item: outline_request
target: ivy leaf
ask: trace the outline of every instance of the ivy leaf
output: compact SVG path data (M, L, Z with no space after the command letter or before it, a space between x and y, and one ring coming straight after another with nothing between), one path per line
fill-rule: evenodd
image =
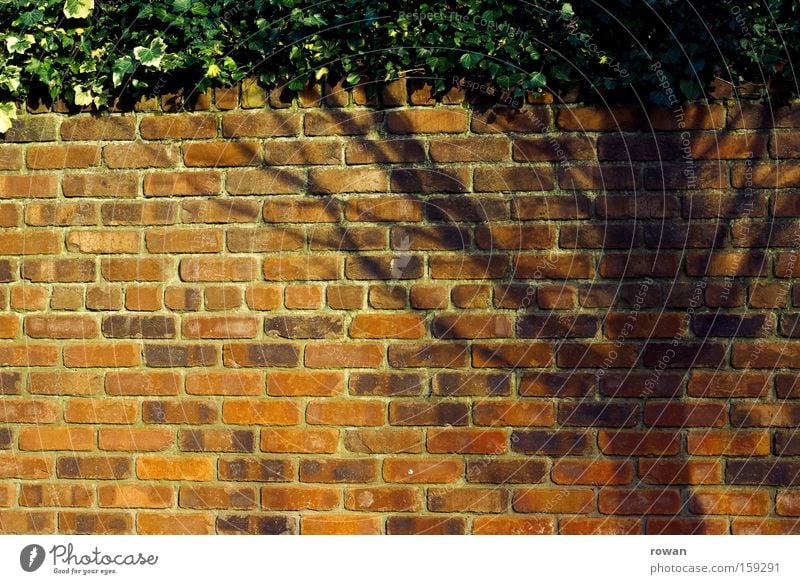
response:
M8 64L0 74L0 86L4 86L12 92L16 92L20 85L21 68Z
M112 80L114 87L118 87L126 76L134 70L134 65L130 56L126 56L116 60L112 67Z
M64 15L68 18L86 18L92 11L95 5L94 0L66 0L63 10Z
M154 38L151 42L149 47L138 46L133 49L134 57L145 66L159 68L166 52L167 46L161 38Z
M16 105L12 102L0 102L0 134L5 133L12 127L12 120L17 119L16 110Z
M547 83L546 77L542 72L538 72L530 75L525 85L527 89L538 89L546 87Z
M682 79L679 83L681 90L688 100L692 100L697 99L702 93L701 89L695 81L690 79Z
M75 85L73 89L75 93L74 104L80 106L85 106L93 104L94 99L90 91L85 91L81 85Z
M460 57L459 61L462 66L468 70L472 69L474 67L482 60L483 56L477 53L465 53Z
M550 69L550 73L557 79L564 81L570 81L570 66L566 64L561 63L553 66Z
M297 91L302 90L305 86L307 82L307 77L305 75L294 78L287 85L288 88L293 91Z
M20 21L26 28L30 28L36 24L44 18L44 13L39 9L35 9L21 15Z
M26 34L24 38L20 38L13 36L6 37L6 46L9 53L16 53L23 54L26 50L32 46L35 41L33 35Z
M198 16L207 16L209 13L209 8L205 5L200 2L196 2L191 5L191 13Z

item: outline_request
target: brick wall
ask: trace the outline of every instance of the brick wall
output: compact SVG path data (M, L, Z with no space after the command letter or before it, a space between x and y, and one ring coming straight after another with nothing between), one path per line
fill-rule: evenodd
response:
M800 403L797 289L800 201L799 112L734 102L645 111L533 103L519 112L450 105L404 105L409 96L396 86L383 92L384 107L371 107L362 93L328 95L322 106L306 95L293 104L245 90L197 100L191 113L159 113L147 99L133 112L109 115L26 113L0 143L0 532L15 533L783 533L797 531Z

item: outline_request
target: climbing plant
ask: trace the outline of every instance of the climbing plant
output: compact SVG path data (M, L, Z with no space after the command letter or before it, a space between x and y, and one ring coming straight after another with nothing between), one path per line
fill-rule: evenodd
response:
M365 79L390 80L406 74L427 77L442 92L458 78L487 83L519 94L578 84L611 98L632 91L658 104L672 98L700 98L709 82L717 76L734 85L747 81L762 87L779 82L795 90L793 62L800 47L800 0L705 0L695 3L688 0L537 0L448 0L432 2L401 0L154 0L150 1L56 0L0 0L0 131L5 131L15 113L14 103L38 91L77 106L104 107L116 95L134 96L156 92L169 78L202 91L212 85L232 84L247 76L257 76L266 87L287 84L293 91L323 77L341 79L352 85Z

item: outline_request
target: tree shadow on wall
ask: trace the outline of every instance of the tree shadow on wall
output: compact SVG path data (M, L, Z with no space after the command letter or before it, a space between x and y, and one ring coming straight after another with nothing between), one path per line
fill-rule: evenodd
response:
M790 291L784 281L758 282L759 275L769 275L768 254L748 251L754 247L796 248L795 204L790 197L775 196L768 207L764 191L747 192L748 172L768 155L768 143L757 136L741 144L742 133L703 129L706 118L721 115L714 105L695 110L687 147L671 112L600 113L588 124L549 119L546 108L475 110L471 115L472 136L418 137L413 126L386 130L388 112L330 110L330 126L355 124L361 137L345 144L346 168L334 195L315 186L315 173L292 194L266 201L265 219L272 225L306 221L311 251L344 253L343 276L356 284L392 288L404 306L425 314L434 341L389 340L389 368L401 373L430 369L426 387L388 391L400 408L425 399L425 411L392 419L391 424L415 426L426 416L447 431L467 430L450 452L467 458L464 480L455 488L427 488L428 509L449 509L450 515L393 516L389 532L464 533L469 516L475 533L646 533L703 534L790 529L788 522L763 521L772 510L767 487L794 485L793 470L771 456L796 452L792 429L769 432L783 406L770 399L772 382L779 383L778 399L795 396L794 375L771 376L771 369L795 359L759 341L774 332L793 338L794 322L743 312L743 308L774 309L785 307ZM409 285L446 286L449 297L439 303L415 301ZM361 162L384 173L385 186L377 187L358 170ZM505 434L505 444L492 443L498 429Z

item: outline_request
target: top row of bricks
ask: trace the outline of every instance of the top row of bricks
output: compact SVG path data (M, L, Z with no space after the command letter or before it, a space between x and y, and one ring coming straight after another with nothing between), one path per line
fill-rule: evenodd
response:
M559 131L586 132L616 132L643 129L658 131L679 131L693 129L721 130L726 128L732 130L764 128L800 128L800 106L786 106L772 111L765 105L736 103L731 104L685 104L679 109L654 108L646 111L631 105L607 109L597 107L527 106L523 109L495 108L479 111L455 106L417 107L388 111L365 109L327 109L306 111L232 111L221 114L221 135L218 131L219 120L217 115L210 113L163 115L142 116L139 131L142 139L179 139L298 136L302 132L307 136L390 134L458 134L470 131L477 133L543 133ZM129 115L69 116L50 115L20 116L6 135L0 135L0 142L37 142L62 140L132 140L137 138L137 117Z

